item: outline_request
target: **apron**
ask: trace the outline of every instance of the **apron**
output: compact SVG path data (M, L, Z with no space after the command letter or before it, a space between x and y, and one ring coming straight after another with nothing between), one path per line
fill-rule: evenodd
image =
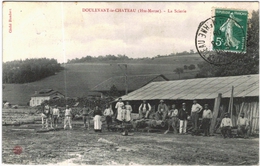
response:
M94 122L94 130L101 130L102 123L101 120L101 116L100 115L96 115L93 120Z

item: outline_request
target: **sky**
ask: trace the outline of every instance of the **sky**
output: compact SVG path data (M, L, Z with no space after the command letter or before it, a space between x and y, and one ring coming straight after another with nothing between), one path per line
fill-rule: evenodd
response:
M259 10L258 2L3 2L3 62L18 60L23 60L27 58L52 58L57 59L59 63L66 63L68 59L80 58L89 55L93 56L106 55L110 54L115 55L119 54L134 58L147 57L151 57L185 51L195 50L195 35L200 22L212 17L212 7L248 10L249 14L254 10ZM140 9L147 10L149 9L162 11L160 13L141 13L137 11ZM109 10L118 10L122 9L135 9L137 12L112 12ZM92 10L99 10L108 8L109 12L82 12ZM175 10L187 12L175 12Z

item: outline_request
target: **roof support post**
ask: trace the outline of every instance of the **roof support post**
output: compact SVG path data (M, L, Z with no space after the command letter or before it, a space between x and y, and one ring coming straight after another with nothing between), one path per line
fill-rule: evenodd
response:
M210 134L212 135L214 133L216 122L218 115L221 101L222 95L220 92L217 97L215 99L213 112L213 116L211 121L210 130Z

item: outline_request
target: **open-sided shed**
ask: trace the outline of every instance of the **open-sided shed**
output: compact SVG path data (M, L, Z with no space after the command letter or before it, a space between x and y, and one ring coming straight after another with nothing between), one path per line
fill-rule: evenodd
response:
M175 103L185 102L191 105L193 99L197 99L201 104L207 103L211 104L211 108L215 117L220 117L222 113L227 111L230 97L231 93L232 86L234 87L234 91L233 95L234 99L233 106L232 119L234 126L240 113L240 112L244 112L246 117L250 120L251 130L252 133L258 133L259 129L259 75L245 75L241 76L216 77L208 78L204 78L170 81L152 82L147 85L128 94L129 95L121 96L124 101L128 101L139 104L142 100L146 100L152 103L157 103L161 99L168 101L168 103L174 102Z

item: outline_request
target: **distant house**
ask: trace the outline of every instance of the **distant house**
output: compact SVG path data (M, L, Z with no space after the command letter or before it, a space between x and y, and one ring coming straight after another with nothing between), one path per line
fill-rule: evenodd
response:
M61 93L52 89L44 89L39 91L35 91L35 94L31 96L30 105L32 107L40 105L43 101L53 99L55 100L56 99L64 98L65 96Z
M160 74L151 74L147 75L131 75L127 77L128 88L128 92L131 92L140 88L152 82L168 81L168 80L164 75ZM110 90L112 86L115 86L118 91L121 94L119 95L124 95L125 93L126 86L125 81L125 76L119 76L115 77L112 77L97 85L93 88L90 90L96 92L101 92L102 95L107 94Z

